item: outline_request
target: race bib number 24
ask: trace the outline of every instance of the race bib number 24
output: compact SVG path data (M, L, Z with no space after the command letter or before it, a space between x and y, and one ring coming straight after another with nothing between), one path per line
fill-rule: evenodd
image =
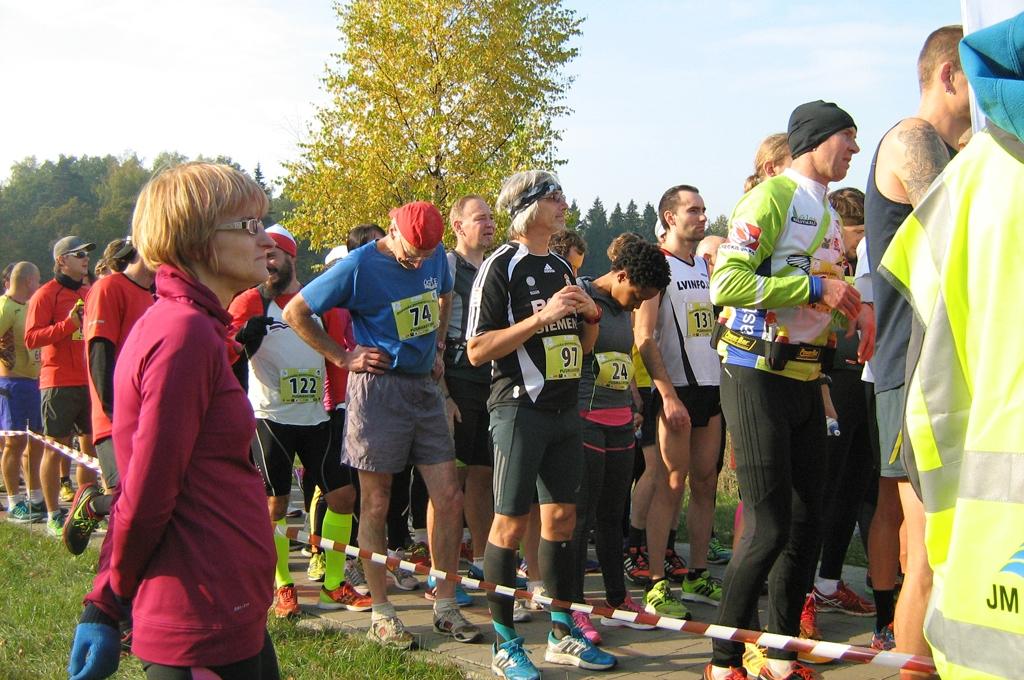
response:
M628 389L633 373L632 357L628 354L617 352L603 352L594 354L599 368L595 377L595 382L599 386L621 391Z

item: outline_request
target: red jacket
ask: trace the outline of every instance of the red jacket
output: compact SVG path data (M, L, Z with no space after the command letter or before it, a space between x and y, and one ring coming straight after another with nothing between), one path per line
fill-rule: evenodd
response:
M132 600L134 654L148 661L171 666L211 666L229 664L258 654L263 644L267 610L271 603L276 557L263 482L248 455L256 424L248 401L229 367L225 342L230 317L210 290L179 270L163 265L156 274L157 301L134 326L116 362L113 441L121 480L93 591L86 598L115 618L122 618L115 596Z
M87 386L87 378L85 358L85 345L82 332L69 317L69 312L80 300L84 302L90 288L87 284L73 291L54 278L39 288L29 301L25 329L25 346L30 349L41 349L40 389L58 387Z

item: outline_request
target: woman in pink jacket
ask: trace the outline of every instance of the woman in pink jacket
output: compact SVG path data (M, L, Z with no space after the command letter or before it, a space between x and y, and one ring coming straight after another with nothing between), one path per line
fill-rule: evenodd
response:
M121 481L109 531L101 551L99 570L75 635L68 672L74 680L108 677L116 670L120 648L118 625L130 605L133 622L132 648L150 680L204 678L271 680L279 677L276 656L266 628L266 614L271 601L275 553L262 480L248 458L255 425L250 404L228 365L226 343L229 316L225 310L234 295L267 278L266 254L274 245L259 219L269 209L265 193L249 177L224 164L190 163L161 172L143 188L134 211L132 239L147 264L156 271L157 301L136 324L125 343L115 369L115 398L112 437Z

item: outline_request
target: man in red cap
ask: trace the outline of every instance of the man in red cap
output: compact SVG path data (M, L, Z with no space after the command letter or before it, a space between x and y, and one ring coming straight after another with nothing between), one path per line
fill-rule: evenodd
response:
M453 443L447 428L445 402L437 382L443 371L442 353L449 314L453 283L444 249L438 247L445 227L438 209L428 202L414 202L392 210L388 236L356 249L296 295L286 308L283 316L300 337L330 361L350 370L344 461L358 470L361 493L359 546L380 554L386 550L385 530L392 475L411 463L417 466L427 486L434 512L428 526L432 563L438 570L456 572L462 523L462 494L458 484ZM414 644L387 598L385 568L364 559L365 571L373 602L369 639L391 646L408 649ZM466 643L479 639L481 632L464 618L455 602L454 584L443 580L437 584L434 611L434 630ZM343 307L351 312L357 346L348 352L312 319L335 307Z

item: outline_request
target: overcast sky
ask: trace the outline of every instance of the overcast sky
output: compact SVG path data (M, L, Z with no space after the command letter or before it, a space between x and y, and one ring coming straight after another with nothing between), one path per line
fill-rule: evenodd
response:
M565 132L559 155L569 162L558 170L567 193L585 209L599 195L609 209L617 202L655 202L666 187L682 182L700 187L711 215L729 213L740 193L759 141L770 132L784 131L790 111L800 103L819 98L837 102L858 121L861 150L845 183L863 188L874 147L886 128L917 109L916 57L927 34L936 27L960 21L960 0L823 0L575 1L567 3L585 16L578 57L568 68L576 78L567 98L574 113L558 123ZM316 105L326 101L320 82L332 53L340 50L336 18L328 0L178 0L172 3L141 0L0 0L0 69L5 97L0 110L0 181L7 178L11 164L31 155L41 160L73 155L136 152L148 163L159 151L231 156L250 172L258 161L269 178L281 177L283 162L296 157ZM497 187L480 187L482 194L495 195Z

